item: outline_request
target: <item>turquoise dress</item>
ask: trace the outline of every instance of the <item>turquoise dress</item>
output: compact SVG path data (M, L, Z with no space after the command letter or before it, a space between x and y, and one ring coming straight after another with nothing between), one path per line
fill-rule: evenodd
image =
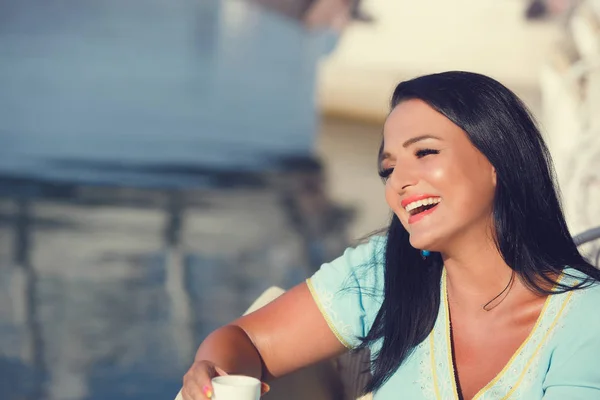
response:
M585 289L549 296L532 331L499 374L475 395L474 399L482 400L517 399L536 400L596 400L600 398L600 286L596 284ZM348 250L339 258L322 266L307 282L312 295L333 333L350 350L361 343L357 338L367 334L381 305L383 289L383 259L385 238L373 238L370 242ZM440 310L434 327L428 338L418 345L402 365L383 387L375 393L374 400L421 399L458 399L451 348L445 271L442 275ZM562 275L561 282L570 284L585 277L582 273L569 268L569 274L578 278ZM372 350L378 349L376 343Z

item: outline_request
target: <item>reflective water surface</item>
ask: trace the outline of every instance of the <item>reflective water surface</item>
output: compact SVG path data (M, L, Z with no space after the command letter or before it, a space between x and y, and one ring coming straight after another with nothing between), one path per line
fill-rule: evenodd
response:
M259 293L271 285L288 287L300 281L322 262L340 253L347 242L343 233L351 212L329 202L319 189L319 172L305 172L291 171L260 186L204 190L158 190L77 186L63 187L24 182L9 182L11 195L5 195L0 201L0 233L2 240L0 255L0 313L0 394L6 399L64 399L68 398L107 399L169 398L176 390L200 340L213 329L239 315Z

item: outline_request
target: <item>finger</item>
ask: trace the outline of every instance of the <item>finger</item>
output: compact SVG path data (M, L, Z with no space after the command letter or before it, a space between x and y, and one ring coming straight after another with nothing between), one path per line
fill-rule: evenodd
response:
M213 396L213 390L211 386L209 385L204 385L202 389L202 393L205 399L211 399Z
M227 375L229 374L222 369L216 366L214 366L214 370L216 374L217 375L222 376Z
M190 400L203 400L212 398L213 391L211 383L211 379L212 371L207 369L206 365L194 365L184 377L184 388L185 388Z
M194 395L194 390L189 388L191 387L188 385L184 387L183 387L181 391L182 396L183 400L196 400L199 398L198 397Z
M261 396L264 395L270 391L270 387L267 383L263 382L261 382Z
M194 384L192 400L207 400L212 398L213 396L213 391L212 386L211 386L207 384L202 386L202 387L195 382L194 383Z
M182 393L184 400L204 400L208 398L206 396L203 392L197 382L193 381L194 380L190 380L185 383L183 390L182 388Z
M212 390L211 380L216 374L215 368L211 365L206 364L201 362L196 364L192 367L190 377L200 388L204 389L204 386L208 386L209 389Z
M191 399L187 392L187 389L185 387L181 387L183 388L180 391L180 397L183 400L189 400ZM177 400L180 398L178 396L176 399Z
M193 397L193 393L190 392L190 386L192 385L192 381L189 377L189 372L184 375L183 382L183 386L181 390L181 393L183 400L194 400Z

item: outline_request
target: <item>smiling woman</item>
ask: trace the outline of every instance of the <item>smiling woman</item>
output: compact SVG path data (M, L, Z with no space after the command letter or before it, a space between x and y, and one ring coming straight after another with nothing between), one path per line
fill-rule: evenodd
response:
M410 232L410 242L415 248L442 251L446 248L465 248L457 244L459 240L473 242L470 238L463 236L491 231L491 205L493 200L496 180L494 168L481 152L476 149L462 129L422 100L412 99L399 103L390 114L385 125L381 164L382 176L386 181L386 199L390 207L403 223L404 227ZM478 230L473 229L476 224L481 225ZM429 206L435 199L436 207ZM423 132L435 132L436 134L423 134Z
M600 273L580 255L567 229L553 181L551 160L541 135L524 105L513 93L493 79L473 73L449 72L414 79L399 84L394 93L379 154L380 175L385 183L385 197L394 215L385 235L375 237L324 266L315 275L265 307L210 334L198 349L196 361L184 379L184 399L204 399L210 388L209 378L221 370L270 379L351 349L370 349L372 379L365 390L375 392L375 400L402 399L595 399L600 398L600 319L594 309L600 301Z

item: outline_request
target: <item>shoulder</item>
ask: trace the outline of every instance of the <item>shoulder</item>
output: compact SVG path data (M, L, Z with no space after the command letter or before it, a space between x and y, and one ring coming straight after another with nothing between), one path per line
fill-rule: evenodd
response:
M350 248L346 249L342 255L336 259L328 263L323 264L320 269L313 278L323 275L342 277L353 280L359 283L365 281L378 280L383 273L383 269L385 257L386 238L381 236L376 236L371 238L366 242Z
M582 288L556 295L555 307L556 315L556 331L551 348L549 364L544 383L546 395L549 399L580 398L584 399L598 398L600 387L600 337L600 315L597 311L600 304L600 283L594 282ZM576 270L574 274L580 281L588 276ZM572 279L567 276L566 280Z
M346 347L353 348L360 344L359 338L366 335L381 303L383 291L383 270L386 239L382 237L373 237L368 242L346 250L341 256L329 263L323 264L317 272L307 280L307 285L317 305L334 333Z
M387 237L383 236L373 236L366 241L353 247L347 248L345 251L343 256L349 260L354 260L361 263L367 263L373 265L377 265L383 263L384 259L386 243L387 243Z
M563 310L564 316L559 324L563 332L561 345L575 345L579 339L584 340L587 338L593 339L593 342L600 344L600 313L597 312L600 305L600 282L594 281L590 281L581 288L577 289L558 295L562 300L557 305ZM564 280L570 285L576 284L590 278L580 271L570 269L565 271L567 275Z
M596 321L600 324L600 314L597 312L600 305L600 282L594 280L582 272L570 268L565 270L565 279L566 283L572 286L579 283L583 283L582 287L566 293L564 295L568 296L570 304L565 307L569 307L569 315L575 318L591 318L591 322Z

